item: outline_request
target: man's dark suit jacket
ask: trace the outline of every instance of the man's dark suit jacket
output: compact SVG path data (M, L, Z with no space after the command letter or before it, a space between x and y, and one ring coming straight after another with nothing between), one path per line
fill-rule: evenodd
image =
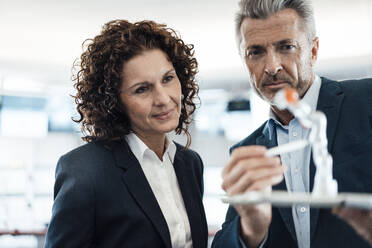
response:
M112 149L106 149L101 144L89 143L78 148L61 157L57 165L54 198L53 212L46 238L46 248L76 248L93 247L97 248L136 247L171 247L170 234L165 220L155 197L138 161L125 141L114 145ZM206 219L202 202L203 188L203 164L198 154L190 150L185 150L177 144L177 150L174 161L174 167L184 202L190 224L193 247L206 247L208 236Z
M333 157L333 175L338 182L339 192L361 192L372 193L372 79L355 80L340 82L336 82L323 78L318 100L317 109L325 113L327 117L327 125L328 148ZM352 228L332 214L329 209L319 209L311 208L310 212L311 246L315 248L370 247L367 243L358 236ZM280 208L272 207L272 221L269 229L267 241L263 247L281 247L286 248L297 247L296 237L291 208ZM217 233L211 247L240 247L239 238L240 228L238 215L234 208L230 206L227 213L225 222L222 226L222 230ZM268 147L277 146L276 136L270 141L268 133L263 132L266 122L252 134L232 148L248 145L262 145ZM310 180L312 189L315 170L314 164L311 158L310 167ZM279 185L274 186L272 190L287 190L284 179Z

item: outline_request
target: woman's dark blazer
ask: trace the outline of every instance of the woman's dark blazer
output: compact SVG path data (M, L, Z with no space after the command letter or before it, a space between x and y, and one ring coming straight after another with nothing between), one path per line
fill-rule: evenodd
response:
M155 197L137 159L131 151L127 143L123 141L114 145L109 150L99 143L88 143L72 151L61 157L57 164L55 180L53 213L46 237L46 248L69 248L100 247L104 248L119 247L172 247L168 227ZM174 161L174 167L190 224L193 247L207 247L208 232L205 214L202 202L203 188L203 164L198 154L190 149L184 150L182 146L176 144L177 148Z

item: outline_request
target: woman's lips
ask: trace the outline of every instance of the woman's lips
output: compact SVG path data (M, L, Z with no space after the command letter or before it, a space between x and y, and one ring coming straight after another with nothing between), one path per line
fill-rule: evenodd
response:
M165 120L169 118L172 114L174 110L172 109L173 110L166 111L156 114L153 115L154 118L160 120Z

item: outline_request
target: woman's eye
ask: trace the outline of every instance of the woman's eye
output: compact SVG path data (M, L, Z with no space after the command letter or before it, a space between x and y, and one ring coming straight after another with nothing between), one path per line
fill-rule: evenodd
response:
M174 76L173 75L169 75L164 78L164 82L169 82L173 80Z
M140 94L145 92L149 89L148 88L147 86L142 86L138 88L135 90L136 95L137 94Z

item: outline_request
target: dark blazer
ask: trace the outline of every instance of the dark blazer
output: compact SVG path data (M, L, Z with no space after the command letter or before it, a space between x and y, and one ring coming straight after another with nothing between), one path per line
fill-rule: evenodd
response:
M97 143L89 143L74 150L61 157L57 165L52 218L47 232L45 248L69 248L100 247L104 248L125 247L171 247L170 234L165 220L155 197L137 159L131 151L127 143L123 141L108 149ZM198 154L190 150L183 150L181 146L176 143L177 149L174 161L174 167L186 209L191 229L193 247L206 247L208 236L206 219L202 202L203 188L203 164Z
M361 192L372 193L372 79L355 80L336 82L323 78L318 101L317 109L326 114L328 124L327 128L328 148L333 157L333 174L338 182L339 192ZM344 247L370 247L367 243L358 236L352 228L332 214L329 209L322 209L310 208L310 223L311 247L317 248ZM296 237L291 208L280 208L272 207L272 221L269 228L268 239L263 247L297 247ZM217 233L211 247L240 247L239 238L240 228L239 223L240 219L234 208L230 206L227 213L225 222L222 226L222 230ZM248 137L236 145L232 149L241 146L258 144L268 147L277 146L276 136L271 141L265 127L265 123ZM315 167L311 158L310 167L310 186L313 187ZM284 179L279 185L274 186L272 190L287 190Z

